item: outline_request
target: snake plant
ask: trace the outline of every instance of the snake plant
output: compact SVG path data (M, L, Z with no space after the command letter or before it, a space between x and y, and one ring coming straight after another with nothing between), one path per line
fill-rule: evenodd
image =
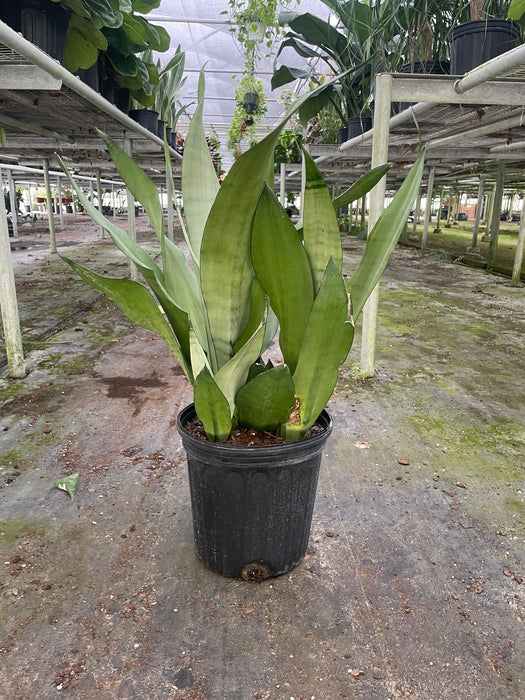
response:
M296 229L266 181L273 169L273 152L280 134L291 114L300 106L302 97L292 106L278 127L236 161L220 186L206 144L202 121L204 79L201 75L198 106L188 132L182 167L182 186L185 214L184 235L191 259L164 234L162 213L156 186L125 152L105 135L101 134L125 183L144 208L161 243L162 267L124 232L105 217L85 197L63 165L83 205L94 220L108 230L116 245L135 263L143 278L142 282L104 277L64 257L82 279L111 298L132 321L157 333L165 340L193 387L196 411L211 441L225 442L234 426L273 431L292 442L304 438L334 391L339 366L345 361L352 343L355 323L366 300L379 279L402 228L419 187L423 165L421 154L391 203L372 229L360 264L347 284L342 273L342 250L335 208L360 198L384 176L389 166L374 169L334 202L315 163L305 152L306 174L302 228ZM275 365L261 358L278 329L284 363ZM172 170L166 149L167 172Z

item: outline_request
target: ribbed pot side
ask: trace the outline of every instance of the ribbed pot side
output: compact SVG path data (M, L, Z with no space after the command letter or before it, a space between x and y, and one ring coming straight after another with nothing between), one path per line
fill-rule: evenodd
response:
M324 430L314 436L298 442L275 445L246 447L220 443L205 442L189 433L184 426L196 415L193 404L180 411L177 424L187 456L196 555L212 570L226 577L239 577L250 580L261 580L285 573L298 564L305 555L308 543L322 452L332 429L332 420L327 412L323 411L317 422Z

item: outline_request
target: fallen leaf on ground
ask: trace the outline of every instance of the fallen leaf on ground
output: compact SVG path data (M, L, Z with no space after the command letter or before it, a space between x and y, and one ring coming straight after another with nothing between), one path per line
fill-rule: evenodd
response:
M368 442L364 441L356 441L355 444L356 447L363 449L367 449L371 446L370 445Z

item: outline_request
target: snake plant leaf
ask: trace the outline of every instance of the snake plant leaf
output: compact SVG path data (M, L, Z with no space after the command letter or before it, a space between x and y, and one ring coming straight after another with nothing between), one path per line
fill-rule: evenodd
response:
M328 262L332 258L338 267L342 269L342 251L341 238L337 219L330 193L317 166L309 154L305 150L304 154L306 178L303 215L303 232L304 246L310 265L315 288L317 290L323 278Z
M240 388L236 397L237 415L239 425L249 427L258 430L274 431L280 424L285 423L295 406L294 383L289 369L286 365L281 365L260 373L253 379Z
M182 189L185 213L192 254L196 261L200 259L201 242L207 218L219 188L219 182L210 155L203 128L202 120L205 82L204 74L201 70L198 91L198 104L188 130L185 146L185 156L182 163Z
M248 341L259 326L264 315L267 305L265 292L257 277L254 277L252 282L250 306L250 314L247 325L235 343L235 350L236 352Z
M349 301L341 271L331 258L324 276L309 317L304 337L304 341L293 377L296 397L299 403L299 410L294 412L285 426L285 438L291 440L301 439L315 422L331 396L337 380L339 366L344 362L351 347L355 328L349 319Z
M246 383L251 367L259 358L262 350L265 328L265 320L264 318L259 327L249 340L240 349L226 364L222 366L214 376L215 381L228 401L232 418L235 413L235 398L240 387Z
M142 204L149 218L157 237L160 239L163 231L163 216L156 185L125 151L103 132L97 129L98 134L100 135L107 147L120 175L135 198L138 201Z
M252 237L252 257L256 274L269 298L270 304L280 322L280 344L285 363L294 371L301 347L306 326L314 298L314 289L312 275L306 252L292 223L272 191L267 186L261 196L254 219ZM331 201L330 206L335 216Z
M406 222L410 210L419 190L424 166L425 151L423 149L390 204L381 215L369 234L364 253L358 266L348 281L347 285L351 298L353 320L356 321L367 299L379 280Z
M189 335L190 345L190 351L191 365L193 376L197 377L204 367L211 371L208 360L203 348L198 339L193 329L190 327Z
M166 288L163 272L160 268L142 248L126 233L109 220L91 203L78 186L60 157L56 155L57 161L69 180L84 208L93 220L108 231L117 247L136 265L155 294L165 311L167 318L175 333L187 360L189 363L189 323L187 313L178 307L170 296Z
M382 178L389 170L391 166L388 163L374 168L359 178L354 184L333 200L333 205L335 210L348 205L355 201L359 200L369 192Z
M189 266L183 251L163 235L162 240L162 252L164 276L167 292L178 307L187 312L192 327L199 342L209 357L213 368L215 365L215 354L212 340L209 335L206 313L199 285L196 276Z
M194 402L196 412L203 425L209 440L215 442L226 442L232 429L232 421L229 403L221 391L207 367L204 367L195 380L194 389Z
M171 329L150 292L141 284L128 279L108 278L92 271L66 257L60 256L84 281L113 300L128 318L141 327L155 332L162 337L181 366L186 375L191 381L192 377L191 370L181 349Z

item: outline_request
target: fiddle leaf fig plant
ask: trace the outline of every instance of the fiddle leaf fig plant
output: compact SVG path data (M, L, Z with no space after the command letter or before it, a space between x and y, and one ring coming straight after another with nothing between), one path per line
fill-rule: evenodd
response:
M133 322L158 333L165 340L194 389L194 406L210 441L226 441L233 427L240 426L272 431L292 442L306 437L335 388L339 366L345 361L353 340L355 320L380 277L405 222L420 184L424 157L422 152L393 200L371 231L361 262L347 284L342 273L342 249L334 203L315 162L305 153L306 180L302 232L295 228L267 182L272 172L274 149L283 127L308 96L298 99L274 130L236 161L220 186L212 163L203 128L204 75L200 77L198 105L188 133L182 167L182 182L185 216L183 230L192 265L182 249L164 235L161 207L155 185L131 158L105 135L101 134L126 185L144 207L161 244L162 265L158 265L150 255L89 202L61 162L86 211L109 232L116 245L134 262L144 279L138 282L101 276L71 260L63 259L88 283L111 298ZM373 186L386 173L383 166L349 189L336 203L346 202ZM283 363L274 365L263 357L278 328ZM166 146L167 172L172 173Z

